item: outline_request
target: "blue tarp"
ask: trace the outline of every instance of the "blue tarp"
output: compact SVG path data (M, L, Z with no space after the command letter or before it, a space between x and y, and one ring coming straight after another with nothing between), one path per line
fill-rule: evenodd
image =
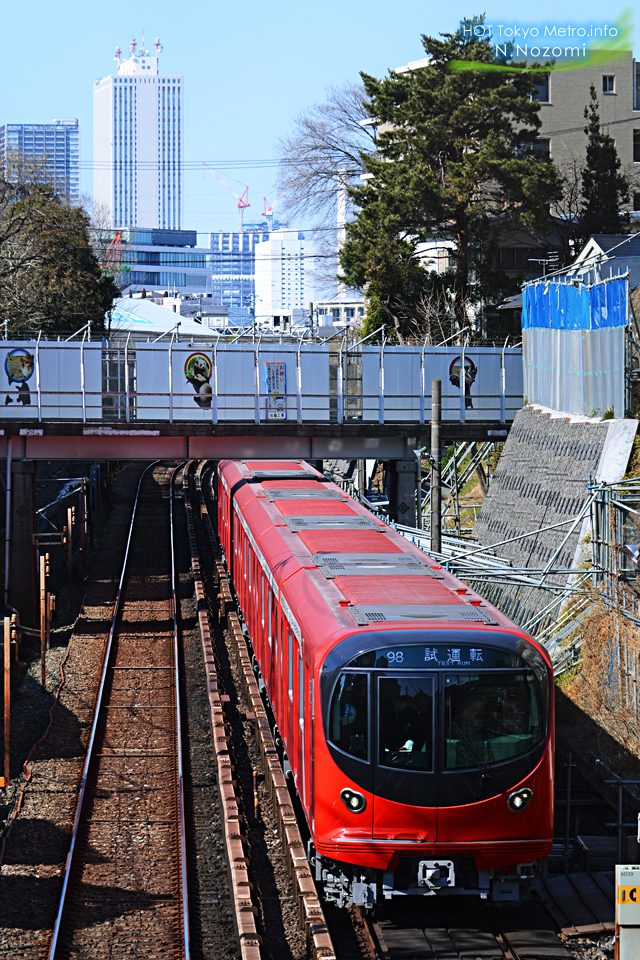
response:
M560 330L594 330L624 326L627 322L627 281L625 277L617 277L611 280L593 285L548 281L544 280L524 287L523 294L522 325L523 329L540 328Z

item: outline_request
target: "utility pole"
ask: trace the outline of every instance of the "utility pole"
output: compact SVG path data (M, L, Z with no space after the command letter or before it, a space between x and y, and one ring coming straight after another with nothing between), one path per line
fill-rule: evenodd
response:
M441 422L441 379L432 379L431 448L431 483L430 506L431 534L431 551L441 552L441 444L440 440Z

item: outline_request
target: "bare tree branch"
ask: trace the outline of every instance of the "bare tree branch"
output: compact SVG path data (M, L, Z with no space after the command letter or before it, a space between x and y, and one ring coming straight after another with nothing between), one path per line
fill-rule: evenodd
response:
M373 152L373 127L360 127L360 121L369 117L363 101L365 96L363 85L350 83L339 87L327 87L327 102L315 105L295 116L292 135L278 140L278 147L281 160L278 177L278 191L285 194L284 208L291 218L301 214L326 222L335 217L337 184L342 170L352 177L362 169L361 152Z

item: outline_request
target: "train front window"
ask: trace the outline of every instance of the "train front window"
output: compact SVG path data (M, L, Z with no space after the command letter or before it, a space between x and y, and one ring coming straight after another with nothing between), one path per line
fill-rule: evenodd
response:
M445 770L451 770L504 762L526 753L542 742L545 736L545 723L540 690L534 674L529 672L511 673L461 673L445 674Z
M368 760L368 675L359 673L342 673L339 677L333 694L330 712L330 740L341 750L359 759Z
M433 768L433 678L419 675L400 675L396 677L379 677L378 711L379 763L383 766L430 772Z

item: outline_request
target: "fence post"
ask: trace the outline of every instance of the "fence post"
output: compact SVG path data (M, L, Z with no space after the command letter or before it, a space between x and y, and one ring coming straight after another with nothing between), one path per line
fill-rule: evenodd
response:
M39 331L36 346L36 385L38 404L38 419L40 423L42 420L42 412L41 389L41 380L40 357L40 340L42 331Z
M425 406L426 408L425 397L426 388L425 379L425 352L429 335L427 334L421 353L421 363L420 367L421 375L421 385L420 408L420 423L425 424Z
M506 348L508 341L508 336L501 352L501 386L500 409L500 423L506 423L506 370L505 363L506 359L505 354Z
M220 335L218 335L218 338L214 347L213 355L212 382L212 420L213 424L217 424L218 420L218 402L217 361L217 354Z
M175 334L173 332L169 347L169 418L169 422L173 424L173 381L172 358L172 351Z
M129 371L128 350L131 333L129 332L125 346L125 391L126 413L126 422L130 423L130 394Z
M84 332L81 344L81 381L82 403L82 417L83 423L86 422L86 398L85 375L84 348L84 344L86 336L86 332Z
M298 347L296 358L296 404L297 422L302 424L302 389L301 366L301 355L302 339L301 337Z
M337 413L338 423L343 423L344 417L344 390L343 367L343 356L344 338L340 347L337 374L337 404L338 408Z
M431 540L431 551L441 552L441 457L440 440L441 418L441 379L433 379L432 384L431 442L431 473L430 506Z
M386 339L383 330L382 343L380 350L379 371L379 410L378 417L380 425L384 423L384 350Z
M259 389L260 385L259 376L259 349L260 343L259 339L255 349L254 360L254 420L256 424L260 424L260 396Z

